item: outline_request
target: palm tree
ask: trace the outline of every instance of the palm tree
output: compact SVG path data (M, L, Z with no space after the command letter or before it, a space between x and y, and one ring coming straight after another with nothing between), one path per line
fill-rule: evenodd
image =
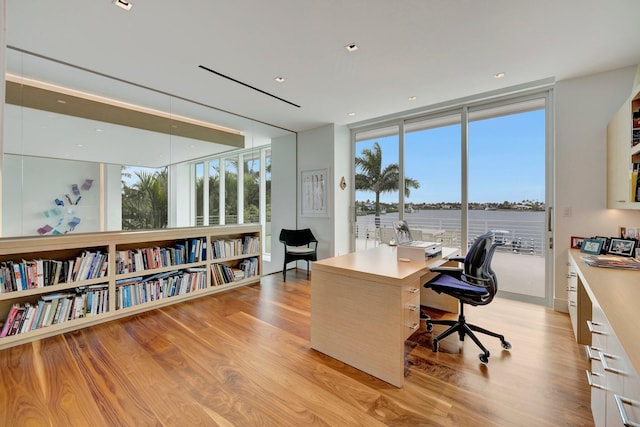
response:
M382 151L378 142L374 142L373 147L362 150L361 157L355 157L356 174L355 179L355 186L356 190L372 191L375 195L375 218L376 226L380 226L380 194L390 192L397 191L399 187L399 165L394 163L388 165L382 170ZM419 182L411 178L405 177L404 182L404 196L409 197L411 188L417 189L420 188Z

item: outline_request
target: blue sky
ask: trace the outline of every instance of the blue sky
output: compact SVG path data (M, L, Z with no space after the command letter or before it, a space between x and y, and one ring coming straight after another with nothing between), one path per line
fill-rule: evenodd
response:
M494 202L531 200L544 202L545 192L545 110L537 110L531 112L516 114L489 119L474 121L469 124L469 202ZM409 133L405 137L405 165L406 175L420 182L421 188L412 190L408 201L417 203L460 202L460 125L455 125ZM398 136L392 136L357 143L355 156L360 156L362 149L371 147L376 140L380 144L383 154L383 165L398 162ZM374 193L357 191L356 200L374 200ZM381 194L381 200L385 202L398 202L398 193Z

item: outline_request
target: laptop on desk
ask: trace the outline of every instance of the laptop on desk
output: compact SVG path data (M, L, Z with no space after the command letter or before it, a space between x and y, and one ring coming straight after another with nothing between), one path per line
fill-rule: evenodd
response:
M440 252L441 252L442 247L441 243L436 242L420 241L412 239L408 224L404 219L393 223L394 228L396 233L397 243L400 246L420 247L425 249L425 256L432 256Z

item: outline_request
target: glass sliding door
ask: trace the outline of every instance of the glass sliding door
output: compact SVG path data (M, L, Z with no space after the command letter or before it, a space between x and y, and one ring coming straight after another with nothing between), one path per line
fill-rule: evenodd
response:
M546 276L547 235L546 218L546 129L545 98L536 98L522 102L469 109L468 138L468 242L488 230L496 230L497 238L505 244L498 248L494 257L493 266L499 281L501 295L521 300L547 304L548 294Z
M458 113L407 122L404 126L404 158L405 186L408 191L404 198L404 218L411 228L414 239L440 242L449 247L460 247L461 225L461 123L461 117Z
M399 155L399 125L394 125L368 131L363 131L355 133L355 212L356 220L353 227L355 240L355 250L364 250L380 244L381 228L390 228L394 220L398 220L400 174Z

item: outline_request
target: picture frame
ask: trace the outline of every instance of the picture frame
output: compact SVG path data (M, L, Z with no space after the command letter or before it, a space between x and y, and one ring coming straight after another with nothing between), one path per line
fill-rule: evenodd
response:
M601 253L606 253L608 250L610 242L610 238L602 236L596 236L592 238L603 242L603 245L601 249Z
M592 238L585 238L580 248L580 252L595 255L599 255L601 251L604 243L600 240Z
M637 242L636 240L616 238L612 238L607 252L609 254L629 257L633 257L635 254L635 249Z
M301 173L301 216L306 217L328 217L329 215L330 187L329 178L329 171L326 167L325 169L319 169L303 171Z
M585 237L571 236L571 243L570 247L573 249L580 249L583 243Z

